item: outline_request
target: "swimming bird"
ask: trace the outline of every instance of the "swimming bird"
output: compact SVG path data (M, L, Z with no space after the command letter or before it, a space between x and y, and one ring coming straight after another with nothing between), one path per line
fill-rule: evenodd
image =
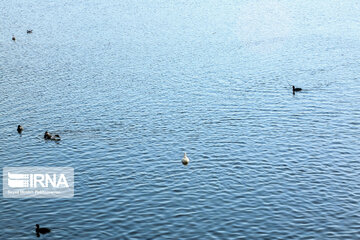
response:
M44 135L44 139L49 140L60 141L61 139L59 135L58 134L54 135L52 135L48 132L46 131Z
M24 128L20 125L18 125L17 130L20 135L21 133L22 132Z
M186 154L186 153L185 151L184 156L182 160L182 163L183 165L187 165L189 162L190 161Z
M51 139L52 138L51 134L46 131L44 135L44 139Z
M292 86L293 90L293 94L295 94L295 92L302 91L302 88L295 88L295 86Z
M46 234L51 232L51 229L47 228L40 228L38 223L37 225L36 223L36 232L37 234L41 233L42 234Z
M57 141L60 141L61 139L59 135L57 134L53 136L52 135L51 140Z
M12 37L13 42L14 41L16 40L16 39L14 35Z
M27 34L33 33L32 32L32 30L27 30Z

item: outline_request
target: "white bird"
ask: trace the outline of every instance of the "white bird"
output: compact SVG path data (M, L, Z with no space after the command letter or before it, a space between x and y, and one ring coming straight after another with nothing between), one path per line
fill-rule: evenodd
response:
M184 155L184 156L182 160L183 165L187 165L189 162L190 161L185 152Z

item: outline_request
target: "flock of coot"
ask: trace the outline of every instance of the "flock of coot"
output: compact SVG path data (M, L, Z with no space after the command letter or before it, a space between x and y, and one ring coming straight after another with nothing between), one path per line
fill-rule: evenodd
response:
M27 30L27 34L31 34L33 30ZM14 35L12 37L13 42L14 41L16 41L16 39Z
M48 140L59 141L61 140L60 136L57 134L54 135L50 134L47 130L44 135L44 139ZM17 131L20 135L24 129L21 125L18 125L17 130Z
M46 131L44 135L44 139L49 140L60 141L61 139L59 135L57 134L53 135ZM40 228L39 224L36 224L36 233L39 238L40 234L46 234L51 232L51 229L47 228ZM184 153L184 157L182 159L182 163L183 165L187 165L189 162L190 161L186 153ZM302 88L297 88L294 86L292 86L293 94L294 94L297 92L302 91ZM17 130L20 135L24 129L21 125L18 125ZM32 30L27 30L27 34L31 34L32 32ZM12 37L13 42L14 41L17 40L16 39L14 35Z

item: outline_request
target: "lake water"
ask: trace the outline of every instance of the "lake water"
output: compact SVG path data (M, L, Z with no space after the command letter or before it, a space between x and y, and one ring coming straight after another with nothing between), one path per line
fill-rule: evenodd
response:
M0 199L1 239L36 239L35 224L51 228L53 232L41 238L51 239L360 239L360 64L360 3L356 1L284 1L216 1L172 1L114 1L39 1L16 0L0 3L0 167L48 166L53 167L73 167L75 172L75 197L70 199ZM61 135L61 142L44 141L43 135L46 130ZM181 163L184 151L189 155L190 164L184 167ZM15 131L19 123L26 129L21 136ZM291 85L303 88L302 92L292 94ZM27 34L26 29L33 29L33 34Z

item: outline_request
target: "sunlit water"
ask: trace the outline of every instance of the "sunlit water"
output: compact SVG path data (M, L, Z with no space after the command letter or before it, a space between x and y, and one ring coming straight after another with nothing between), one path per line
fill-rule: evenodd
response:
M71 199L1 199L0 210L1 224L0 239L36 239L35 223L51 228L52 232L45 239L360 239L360 64L360 3L356 1L154 1L99 1L19 1L0 2L0 167L21 166L73 167L75 171L75 197ZM46 130L62 135L60 144L41 138ZM185 150L191 160L188 166L182 166L181 161ZM304 88L302 92L292 95L291 85ZM26 129L21 136L15 131L19 123ZM33 29L33 34L26 34L26 29ZM11 41L12 33L16 38L16 42Z

